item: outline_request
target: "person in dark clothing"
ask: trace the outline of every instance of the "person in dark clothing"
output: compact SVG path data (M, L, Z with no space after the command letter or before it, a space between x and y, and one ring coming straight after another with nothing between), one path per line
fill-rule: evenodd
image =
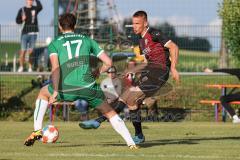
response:
M240 120L238 116L233 108L229 103L235 101L240 101L240 92L237 93L231 94L230 94L223 96L220 97L221 104L226 110L230 115L231 116L233 120L231 121L234 123L240 123Z
M26 6L23 7L19 9L16 19L16 23L18 24L22 24L21 39L21 47L19 59L19 65L18 72L23 72L24 68L25 54L28 54L29 56L28 63L29 61L28 72L32 72L32 56L33 48L35 47L35 43L37 38L37 35L39 31L38 25L38 21L37 17L39 13L42 9L42 5L40 1L39 0L35 0L36 2L36 6L33 6L33 4L34 0L26 0Z
M233 108L229 103L235 101L240 101L240 92L233 93L233 91L229 93L229 94L221 96L220 98L221 104L230 115L231 116L233 120L231 121L234 123L240 123L240 119ZM204 71L211 72L221 72L230 74L236 76L240 81L240 69L234 68L230 69L224 68L220 69L215 69L211 70L209 69Z

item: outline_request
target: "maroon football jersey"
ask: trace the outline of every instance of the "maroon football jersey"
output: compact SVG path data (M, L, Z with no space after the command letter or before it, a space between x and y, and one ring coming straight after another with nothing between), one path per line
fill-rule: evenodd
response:
M163 46L171 39L166 38L160 31L149 29L148 30L142 39L139 40L139 44L141 52L141 54L145 55L145 56L149 63L156 64L160 64L163 68L168 67L170 67L169 50Z

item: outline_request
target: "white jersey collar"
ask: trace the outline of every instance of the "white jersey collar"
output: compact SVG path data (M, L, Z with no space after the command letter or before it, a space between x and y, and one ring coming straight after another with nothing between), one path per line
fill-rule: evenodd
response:
M149 26L142 36L142 38L145 36L149 29Z
M65 32L62 33L64 34L73 33L75 32L69 31Z

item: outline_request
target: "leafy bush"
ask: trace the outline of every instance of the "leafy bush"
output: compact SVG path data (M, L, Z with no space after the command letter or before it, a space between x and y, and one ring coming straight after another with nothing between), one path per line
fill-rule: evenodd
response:
M239 60L240 60L240 26L240 18L239 20L240 14L240 2L237 0L223 0L222 4L220 6L219 10L219 14L223 21L223 26L222 28L223 36L225 40L227 46L231 54Z

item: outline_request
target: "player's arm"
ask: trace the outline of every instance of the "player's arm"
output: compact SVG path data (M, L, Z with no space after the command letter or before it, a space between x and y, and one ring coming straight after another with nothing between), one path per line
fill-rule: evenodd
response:
M179 53L179 49L178 46L172 41L170 40L163 46L169 49L171 61L171 70L174 81L175 79L178 82L180 78L179 75L178 71L177 71L176 67L178 60Z
M102 52L98 57L103 63L103 64L99 71L100 71L100 73L106 72L112 65L112 61L110 57L104 52Z
M52 82L54 91L52 97L50 99L50 103L52 103L56 101L56 98L58 94L58 90L59 78L60 73L59 64L58 58L57 54L50 54L50 60L52 68L51 70Z
M58 88L60 72L59 65L58 55L57 52L58 54L57 46L56 48L53 42L51 42L48 47L49 57L51 65L51 75L53 87L54 91L52 96L50 98L49 102L52 103L56 101L56 98L58 94Z
M103 62L103 64L101 68L99 70L100 73L106 72L112 65L112 61L111 59L105 52L98 44L95 40L91 39L89 39L91 44L91 52Z
M42 9L43 8L41 2L38 0L36 0L36 6L37 12L40 12Z
M212 72L221 72L230 74L236 76L240 81L240 69L238 68L220 68L218 69L213 69Z
M18 12L17 16L16 17L16 23L18 24L22 24L23 20L22 22L22 10L21 8Z
M178 60L179 50L177 45L172 41L164 35L159 31L157 30L153 30L151 33L153 40L154 41L159 43L164 46L164 47L169 49L171 62L171 71L173 79L177 81L178 83L179 81L179 74L177 70L176 71L176 67Z

